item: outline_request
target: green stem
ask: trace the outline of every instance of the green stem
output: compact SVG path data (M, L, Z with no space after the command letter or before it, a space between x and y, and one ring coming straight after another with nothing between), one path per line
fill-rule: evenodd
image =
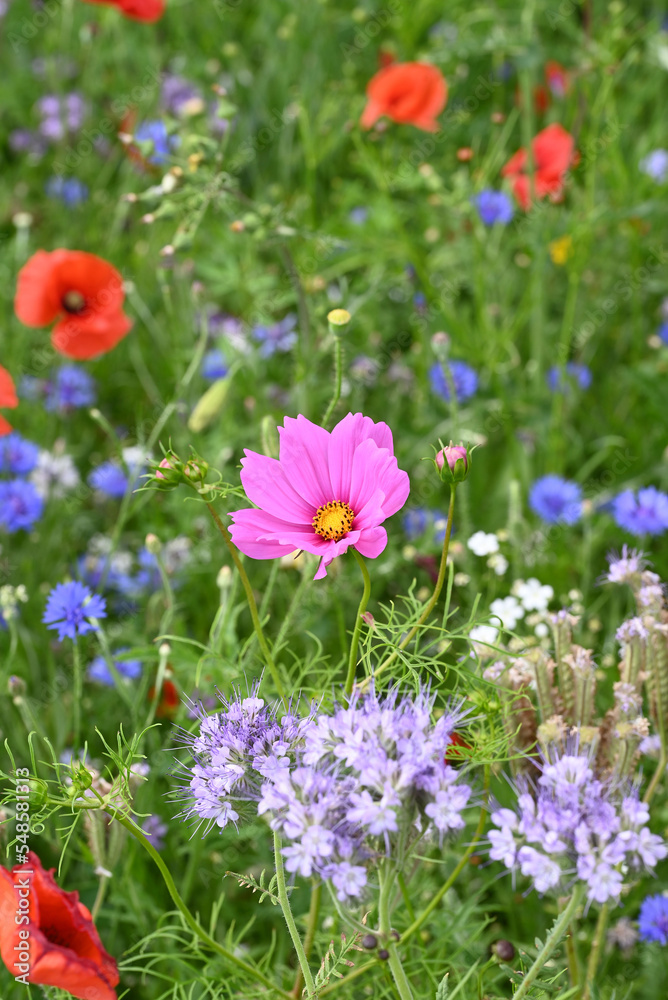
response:
M81 663L80 653L77 639L75 635L73 642L73 748L75 751L79 749L80 741L81 717L82 683Z
M120 823L135 837L150 855L160 871L168 891L173 901L186 923L196 935L205 945L218 954L229 963L241 970L252 979L260 983L272 991L283 1000L292 1000L289 994L277 986L259 970L238 957L210 936L200 925L190 911L180 895L168 867L158 852L137 826L130 819L118 815L114 810L108 809L109 815L116 821Z
M354 684L360 633L362 622L362 617L369 600L371 588L371 580L364 559L353 546L352 552L358 563L362 572L364 581L364 587L358 610L350 647L347 676L344 691L346 698L350 695Z
M287 708L287 700L279 674L268 644L263 632L255 599L250 582L228 530L218 515L211 503L207 502L206 505L218 529L222 536L241 579L246 596L255 632L266 662L280 698Z
M583 892L583 886L579 883L575 888L569 902L556 921L548 935L534 962L524 977L519 988L514 995L513 1000L522 1000L529 994L531 987L542 971L546 963L551 956L567 929L580 904Z
M468 862L482 836L484 830L487 814L487 802L490 780L490 770L489 765L485 765L484 786L484 799L476 829L472 840L464 854L446 881L437 892L425 908L402 935L400 940L402 944L418 931L456 880Z
M662 740L661 751L657 767L650 783L642 800L646 803L650 802L659 783L665 773L666 767L668 763L668 756L665 744Z
M343 368L343 349L340 335L334 334L335 342L334 351L335 373L335 380L334 391L322 421L322 425L325 429L339 401L341 395Z
M591 993L591 988L594 984L599 961L600 953L607 924L609 909L607 904L603 904L601 908L599 914L594 937L587 967L585 985L584 991L582 995L582 1000L589 1000Z
M485 769L485 800L481 808L479 820L473 839L462 858L446 881L441 887L424 910L401 936L399 943L401 946L416 933L428 918L448 890L452 886L473 852L483 833L487 814L487 799L490 771L488 764ZM346 985L378 964L378 960L374 959L356 968L353 972L322 990L320 996L322 997L335 991L342 985Z
M101 875L95 900L91 912L92 921L95 922L104 899L109 879L107 875Z
M304 942L304 949L305 955L308 961L314 942L320 912L322 893L322 883L316 883L312 887L306 934ZM293 1000L299 1000L303 982L301 966L297 973L292 992Z
M274 832L274 849L278 896L283 913L299 963L309 997L316 997L315 984L310 970L307 957L293 917L287 893L283 860L281 852L281 841L279 832Z
M431 613L437 602L444 584L446 574L448 553L453 520L456 490L456 484L451 484L450 489L450 500L445 534L438 576L433 594L417 622L407 634L398 646L379 666L370 677L361 682L361 687L365 686L387 669L398 656L400 651L405 648Z
M389 964L394 982L401 1000L413 1000L413 993L404 969L391 933L390 899L393 891L393 871L391 862L387 861L379 867L379 882L380 886L379 903L379 929L384 938L383 943L389 954Z

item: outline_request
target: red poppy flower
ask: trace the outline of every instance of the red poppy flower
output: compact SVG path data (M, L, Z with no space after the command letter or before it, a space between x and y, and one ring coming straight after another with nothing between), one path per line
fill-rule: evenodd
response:
M570 79L567 70L559 63L555 61L547 61L544 69L546 82L552 94L556 97L562 97L567 93L570 88Z
M136 20L148 23L154 22L161 18L165 9L165 0L86 0L86 2L93 3L102 3L117 7L126 17Z
M160 699L157 706L155 714L156 718L172 718L178 710L180 703L180 696L177 688L173 682L168 678L164 680L160 694ZM153 685L148 692L148 699L151 703L155 698L155 688Z
M0 408L15 408L18 404L18 400L15 389L14 383L8 371L0 365ZM0 436L8 434L12 429L10 425L0 413Z
M468 755L462 752L461 748L468 751L472 749L470 744L456 732L450 734L450 746L446 752L445 759L447 763L452 765L463 759L468 759Z
M368 102L361 118L361 126L369 129L383 114L399 123L409 123L427 131L439 131L436 117L445 107L448 94L447 84L442 74L434 65L415 62L411 63L393 63L380 70L371 80L367 87Z
M574 139L561 125L554 123L542 130L532 141L532 151L534 167L533 183L536 197L541 198L547 195L558 196L562 191L566 172L575 161L574 150ZM524 148L515 153L502 170L502 175L512 179L514 193L520 206L526 210L531 206L529 177L526 172L528 156Z
M120 982L116 962L104 949L88 909L79 900L77 892L65 892L56 883L51 870L44 869L38 856L29 851L27 863L13 867L12 872L0 866L0 954L9 971L22 982L58 987L67 991L80 1000L116 1000L115 986Z
M83 252L59 249L52 252L38 251L19 272L15 302L15 310L19 319L28 326L44 326L58 319L52 333L52 344L57 351L72 358L85 359L110 351L128 332L133 323L122 311L124 296L121 276L112 265L97 256Z

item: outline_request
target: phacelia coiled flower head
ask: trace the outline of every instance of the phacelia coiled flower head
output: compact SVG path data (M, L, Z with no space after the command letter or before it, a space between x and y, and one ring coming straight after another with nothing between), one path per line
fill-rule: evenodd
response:
M282 836L286 870L308 877L315 874L331 881L340 900L361 895L367 883L369 866L379 857L406 853L413 841L429 836L438 839L465 826L461 814L471 798L471 788L462 782L460 773L446 762L446 754L464 713L456 706L432 722L433 696L425 690L412 697L400 697L397 690L381 698L374 693L353 696L349 704L335 705L331 713L313 711L303 719L289 711L281 718L259 698L255 687L248 698L226 702L226 711L203 719L199 736L187 738L197 763L189 769L188 814L221 827L238 820L247 803L256 802L256 811Z
M232 512L233 525L230 530L234 543L244 554L257 559L273 559L301 549L322 557L314 579L323 578L331 561L352 546L364 556L374 558L381 554L387 543L387 534L381 523L404 506L410 489L408 475L399 469L393 451L392 433L385 423L376 423L359 413L349 413L329 432L300 415L296 419L285 417L284 427L279 427L280 443L279 459L274 459L246 449L241 478L246 494L257 507Z
M490 857L532 879L534 887L541 894L565 885L574 878L585 883L589 902L615 903L619 900L627 868L653 869L657 862L668 855L668 849L660 836L650 833L648 807L638 799L637 791L613 779L602 780L596 776L592 756L571 745L564 754L552 748L540 766L541 774L533 788L526 780L518 782L517 809L501 808L492 813L492 821L497 829L490 831Z

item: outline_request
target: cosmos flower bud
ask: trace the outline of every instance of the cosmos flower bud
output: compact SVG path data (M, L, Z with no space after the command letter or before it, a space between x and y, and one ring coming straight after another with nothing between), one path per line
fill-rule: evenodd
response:
M451 443L447 446L442 447L435 457L435 463L442 481L450 483L458 483L464 481L468 474L470 462L470 456L466 447L462 445L456 446Z
M181 463L177 456L172 453L168 453L160 462L158 466L155 470L155 478L162 487L167 488L178 485L182 480L181 467Z

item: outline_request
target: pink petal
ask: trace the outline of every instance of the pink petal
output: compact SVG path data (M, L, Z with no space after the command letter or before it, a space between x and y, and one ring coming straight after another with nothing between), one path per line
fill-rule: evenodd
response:
M242 465L241 479L245 492L252 503L282 519L299 524L311 524L315 511L291 486L279 461L246 449Z
M355 512L361 511L377 489L382 489L385 495L382 505L384 516L387 517L399 510L406 501L410 490L408 474L398 469L396 458L387 449L379 449L373 440L368 439L360 444L355 453L353 464L353 472L348 502Z
M267 537L273 533L280 522L273 515L251 508L248 508L233 512L229 515L234 518L234 522L229 529L233 542L241 552L255 559L269 559L276 558L294 551L297 546L291 546Z
M383 552L387 544L387 534L384 528L380 527L374 527L362 531L355 547L360 554L369 558L376 558Z
M355 529L363 530L379 525L385 518L383 506L385 495L382 489L377 489L358 513L356 510L356 514L353 524Z
M329 472L333 493L332 500L344 499L348 494L352 473L353 458L356 448L366 439L374 440L379 448L386 448L391 452L393 448L392 434L388 426L384 423L375 424L371 419L360 413L348 413L332 430L329 443Z
M329 432L308 420L302 414L295 418L285 417L283 428L279 427L280 443L279 460L291 485L307 502L317 508L333 499L328 463Z

